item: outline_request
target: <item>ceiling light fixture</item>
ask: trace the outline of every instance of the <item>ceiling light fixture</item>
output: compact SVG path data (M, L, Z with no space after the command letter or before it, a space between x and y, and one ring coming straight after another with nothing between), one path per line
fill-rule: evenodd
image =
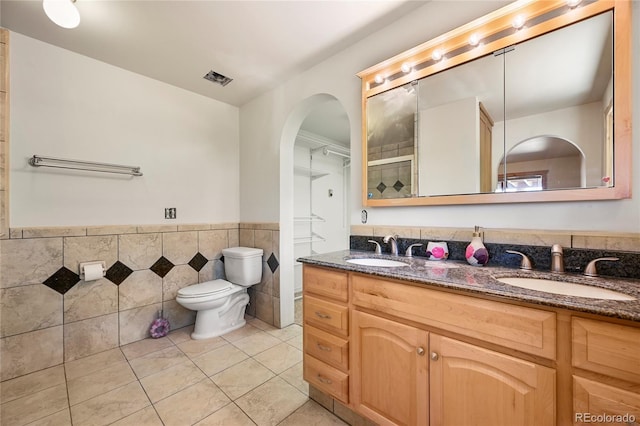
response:
M405 73L410 73L408 72L412 71L412 66L408 63L403 63L401 66L401 71Z
M76 28L80 22L80 15L78 10L74 3L77 0L43 0L43 8L49 19L59 26L67 29Z
M514 28L517 30L519 30L524 27L526 21L524 16L523 15L519 15L515 17L512 23L513 28Z

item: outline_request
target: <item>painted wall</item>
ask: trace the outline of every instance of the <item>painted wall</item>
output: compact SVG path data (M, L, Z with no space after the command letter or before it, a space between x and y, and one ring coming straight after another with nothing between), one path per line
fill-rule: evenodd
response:
M177 88L12 32L11 39L11 170L10 189L11 227L132 224L239 222L239 113L238 108ZM144 177L134 177L43 168L36 169L27 165L27 159L35 154L56 157L141 166ZM164 207L177 207L177 220L165 221Z
M502 6L505 2L476 1L460 2L453 8L450 2L430 2L421 8L271 91L243 106L240 111L241 137L241 197L240 201L241 221L277 221L282 214L280 206L287 208L292 191L282 189L278 195L280 167L286 172L286 164L280 165L281 161L292 164L291 153L295 131L287 128L287 119L302 113L296 107L315 94L324 93L334 96L343 104L352 124L352 169L351 224L360 224L361 196L357 188L361 188L361 150L356 141L361 140L360 80L355 76L357 72ZM465 227L476 225L487 227L541 229L591 230L640 232L640 199L600 202L567 202L531 204L389 208L369 208L369 224L375 224L419 226L423 225ZM633 176L635 189L640 188L640 132L636 131L633 138L634 171ZM640 26L640 8L634 8L634 70L640 66L640 42L637 30ZM633 89L633 105L640 105L640 74L636 73ZM636 128L640 128L640 110L635 108L633 120Z

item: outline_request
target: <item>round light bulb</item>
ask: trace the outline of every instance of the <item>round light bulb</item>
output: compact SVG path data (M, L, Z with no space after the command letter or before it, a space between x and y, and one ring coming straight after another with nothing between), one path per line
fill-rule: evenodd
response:
M404 73L409 73L412 69L411 65L407 63L403 63L401 66L401 71Z
M374 81L378 84L382 84L384 81L384 77L381 75L379 74L375 76Z
M517 29L517 30L521 29L524 25L526 21L523 15L519 15L515 17L512 23L513 28Z
M583 0L567 0L567 6L573 9L574 8L578 6L582 1Z
M480 42L480 38L478 34L475 33L471 35L469 39L469 44L472 46L478 46L479 42Z
M50 20L61 27L70 29L78 26L80 22L80 15L78 10L72 0L43 0L43 9Z
M438 61L442 59L443 55L441 50L439 49L435 49L432 54L432 58L434 61Z

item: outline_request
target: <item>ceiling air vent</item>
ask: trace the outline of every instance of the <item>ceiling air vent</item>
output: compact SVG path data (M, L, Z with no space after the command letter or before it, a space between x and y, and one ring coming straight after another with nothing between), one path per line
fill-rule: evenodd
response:
M210 81L216 83L220 84L221 86L225 86L233 80L232 78L227 77L212 70L211 69L204 77L205 79Z

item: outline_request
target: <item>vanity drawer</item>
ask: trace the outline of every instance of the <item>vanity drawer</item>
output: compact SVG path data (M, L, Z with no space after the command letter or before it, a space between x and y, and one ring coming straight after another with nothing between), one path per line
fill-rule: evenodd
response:
M312 357L307 355L304 360L303 378L312 385L322 391L333 396L346 404L348 402L348 375Z
M475 297L448 293L415 285L410 285L354 274L352 278L352 301L354 305L379 311L391 315L486 341L524 352L550 359L556 359L556 314L552 312L481 299Z
M307 324L304 328L304 350L306 354L309 354L322 361L344 371L348 371L349 347L348 340L338 337L318 329Z
M344 302L348 302L348 275L344 272L311 267L303 265L303 288L305 292L313 293L322 296L335 299Z
M303 315L305 324L309 324L327 331L345 336L348 336L348 307L344 306L307 295L303 297Z
M628 391L615 387L583 378L579 377L573 376L573 388L574 398L573 402L574 418L577 424L582 424L586 419L583 417L588 414L593 416L605 414L615 416L635 417L636 421L640 418L640 394ZM628 424L625 422L619 422L619 424ZM584 416L581 418L576 416Z
M572 366L632 382L640 383L640 329L611 323L574 317L572 321Z

